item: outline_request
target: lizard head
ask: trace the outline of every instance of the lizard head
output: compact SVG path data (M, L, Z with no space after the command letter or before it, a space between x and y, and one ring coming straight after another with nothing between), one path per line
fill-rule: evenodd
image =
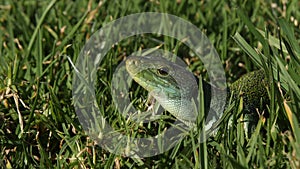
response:
M166 58L159 56L152 56L151 55L140 57L134 56L127 58L126 63L126 68L131 77L141 86L145 89L167 110L175 116L181 119L186 119L190 121L195 120L195 115L192 111L192 101L190 100L197 98L198 91L198 87L197 82L193 74L184 67L168 60Z

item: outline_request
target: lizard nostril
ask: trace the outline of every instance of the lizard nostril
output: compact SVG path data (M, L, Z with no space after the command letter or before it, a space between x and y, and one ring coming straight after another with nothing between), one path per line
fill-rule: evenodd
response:
M129 57L126 61L126 64L128 65L137 64L134 62L136 61L130 58Z

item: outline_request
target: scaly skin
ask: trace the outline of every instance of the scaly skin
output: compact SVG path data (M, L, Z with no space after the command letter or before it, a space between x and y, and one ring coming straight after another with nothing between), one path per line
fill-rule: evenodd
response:
M238 80L231 84L230 89L233 93L235 97L233 98L237 100L237 97L242 97L244 103L243 110L247 112L251 112L256 111L255 109L260 107L260 102L262 98L263 103L267 103L268 94L266 89L267 85L265 78L265 74L263 70L257 70L259 71L255 71L248 73L240 78Z
M197 97L198 90L197 83L193 74L182 67L161 57L149 56L143 57L131 57L126 60L126 68L132 78L152 95L167 111L186 124L190 126L195 123L197 116L196 110L194 109L195 105L194 101ZM265 104L267 99L266 83L264 79L264 72L261 70L255 71L245 75L231 85L228 89L232 92L234 100L238 100L238 98L243 98L243 103L244 112L250 115L250 120L249 124L251 124L250 128L252 128L257 119L256 108L260 107L260 101L262 97L262 103ZM206 91L212 88L209 84L204 81L203 85L204 91L206 109L209 108L209 102L211 108L217 113L221 114L219 111L224 109L224 107L220 107L217 100L210 100L210 93ZM228 94L230 96L229 91Z
M198 93L197 83L192 73L188 71L182 67L161 57L154 57L149 56L145 57L131 57L126 60L126 68L130 75L134 80L151 94L163 107L177 118L185 123L190 125L195 122L197 115L195 109L193 109L194 105L192 101L193 97L195 99L196 95L194 95Z
M257 113L261 113L265 108L265 105L269 102L267 90L268 85L266 80L264 71L262 69L260 70L254 71L246 74L230 85L230 91L232 91L233 96L233 100L237 101L238 104L239 100L239 99L243 99L243 111L245 124L245 128L246 136L248 137L254 130L256 126L257 122L259 118L259 114Z

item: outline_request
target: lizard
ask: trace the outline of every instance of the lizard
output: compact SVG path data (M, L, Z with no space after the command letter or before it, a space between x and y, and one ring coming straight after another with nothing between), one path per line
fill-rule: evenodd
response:
M126 70L133 79L136 82L145 89L160 103L162 107L178 119L190 127L194 127L195 122L197 118L197 113L198 113L194 107L195 103L194 101L197 96L194 94L199 92L198 91L197 81L192 73L181 66L162 57L154 56L146 56L140 57L136 56L132 56L126 59ZM263 68L246 74L231 84L227 89L227 96L217 96L220 97L226 97L226 104L224 108L222 105L218 104L218 100L214 100L210 97L211 91L214 88L207 82L203 80L204 101L205 109L212 108L217 115L227 107L230 95L237 103L239 99L243 99L243 112L248 121L245 124L245 130L246 134L253 131L258 120L258 115L257 111L261 106L259 105L266 105L268 101L267 85ZM216 118L210 118L211 123L216 123ZM213 126L211 125L204 129L207 130Z

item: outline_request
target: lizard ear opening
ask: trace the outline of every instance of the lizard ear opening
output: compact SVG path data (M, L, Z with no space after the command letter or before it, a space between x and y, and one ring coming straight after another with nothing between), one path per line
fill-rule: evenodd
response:
M168 76L169 74L169 69L167 67L163 67L158 69L157 70L158 75L163 76Z

